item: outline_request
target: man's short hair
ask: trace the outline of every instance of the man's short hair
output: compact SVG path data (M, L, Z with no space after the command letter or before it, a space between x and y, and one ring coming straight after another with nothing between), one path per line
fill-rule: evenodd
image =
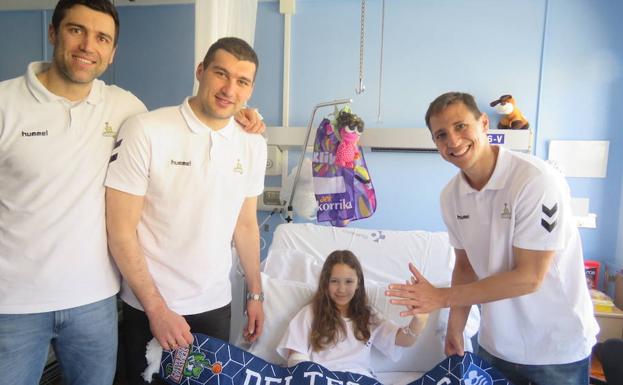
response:
M218 40L213 44L211 46L205 56L203 62L203 68L206 69L214 59L217 50L222 49L236 57L239 60L248 61L254 63L257 71L259 66L259 61L257 55L251 46L243 40L235 37L225 37Z
M449 106L456 103L463 103L474 116L478 120L482 114L478 107L474 98L471 94L459 92L448 92L439 96L430 104L425 116L426 125L431 131L430 122L431 117L440 113Z
M77 5L83 5L95 11L101 12L109 15L113 18L115 25L114 45L116 46L117 44L119 33L119 17L115 6L108 0L59 0L54 10L52 18L52 25L55 31L58 32L60 25L66 14L67 10Z

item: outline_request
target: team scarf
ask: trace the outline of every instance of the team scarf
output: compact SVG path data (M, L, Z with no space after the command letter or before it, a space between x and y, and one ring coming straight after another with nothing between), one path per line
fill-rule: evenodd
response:
M244 350L221 340L201 334L193 333L194 340L191 345L173 350L163 350L154 338L148 345L146 354L149 366L143 374L146 381L150 382L155 372L169 384L174 385L383 385L375 379L358 373L331 371L321 365L311 362L302 362L294 366L286 368L268 362ZM462 357L455 355L445 359L431 370L409 385L512 385L492 366L477 356L468 352Z

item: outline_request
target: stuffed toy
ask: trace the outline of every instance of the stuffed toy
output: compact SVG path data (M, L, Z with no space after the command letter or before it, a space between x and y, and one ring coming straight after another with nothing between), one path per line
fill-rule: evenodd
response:
M500 120L498 124L498 129L525 129L529 128L529 123L517 107L514 98L509 94L503 95L498 99L490 103L490 107L495 107L496 111L504 116Z
M339 131L340 142L336 150L336 155L335 164L342 167L354 168L354 161L358 159L361 155L358 149L358 141L363 131L364 123L356 114L346 110L340 111L336 120L336 126Z

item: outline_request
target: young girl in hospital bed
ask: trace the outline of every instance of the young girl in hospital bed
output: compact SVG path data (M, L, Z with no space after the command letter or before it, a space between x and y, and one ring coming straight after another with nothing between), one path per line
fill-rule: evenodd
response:
M373 377L370 370L371 346L375 347L384 354L394 360L400 358L400 349L396 346L405 347L413 345L417 337L425 325L428 315L414 316L406 326L400 327L377 312L369 306L365 290L362 268L356 256L348 250L339 250L331 253L327 258L321 271L318 288L311 302L300 310L290 323L277 348L278 353L287 360L289 367L303 361L311 361L320 364L333 371L353 372Z

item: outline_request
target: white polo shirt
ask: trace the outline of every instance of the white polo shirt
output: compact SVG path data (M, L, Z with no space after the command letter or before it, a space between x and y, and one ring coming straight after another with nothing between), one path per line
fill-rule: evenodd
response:
M144 105L132 94L115 86L108 86L98 79L94 81L90 92L85 100L75 103L49 92L37 79L36 74L48 68L50 63L31 63L24 76L0 83L0 314L36 313L65 309L92 303L115 295L119 289L118 272L108 254L104 210L104 181L108 162L118 128L127 117L146 110Z
M113 151L105 186L136 195L144 196L144 206L137 232L151 275L171 310L183 315L194 314L219 308L231 302L231 288L229 277L232 262L231 245L234 230L241 207L245 198L259 195L263 190L266 156L266 143L262 135L245 133L232 118L227 126L217 132L206 126L195 116L186 99L181 106L167 107L134 117L125 123L118 138L119 146ZM121 293L123 301L138 309L143 308L124 280Z
M571 219L569 187L561 174L543 161L533 156L508 151L500 147L494 172L485 187L480 192L471 188L461 172L455 176L444 189L441 195L441 207L444 220L448 229L452 246L466 251L470 262L479 279L512 269L514 265L512 247L534 250L556 250L555 258L539 289L528 295L482 304L479 343L492 354L507 361L521 364L538 365L571 363L585 358L590 355L598 329L593 313L592 304L584 276L582 248L579 233Z

